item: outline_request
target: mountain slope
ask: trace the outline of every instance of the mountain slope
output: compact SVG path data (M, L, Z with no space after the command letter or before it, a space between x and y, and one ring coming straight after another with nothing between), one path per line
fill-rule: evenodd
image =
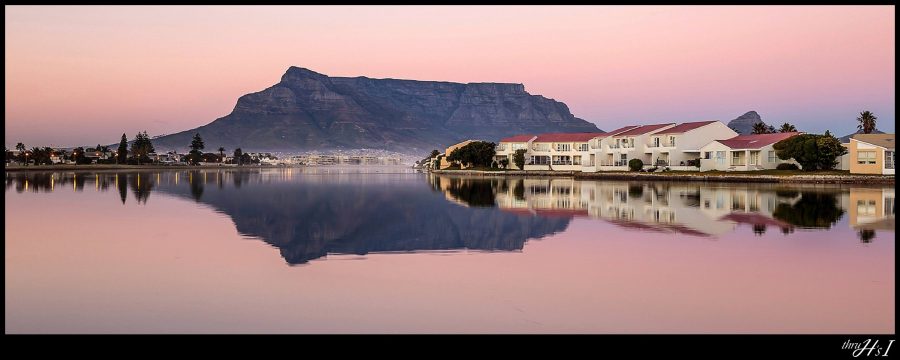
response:
M761 123L766 124L761 119L760 115L755 111L750 111L728 122L727 126L742 135L752 134L753 125L757 123Z
M304 68L290 67L279 83L262 91L241 96L232 113L201 127L153 139L157 149L185 150L194 134L199 131L209 149L223 146L228 149L240 147L246 151L293 150L381 149L417 154L435 148L440 148L468 139L495 141L502 137L523 133L558 132L594 132L600 130L593 124L573 116L565 104L537 95L527 93L522 84L486 83L461 83L409 80L331 77Z

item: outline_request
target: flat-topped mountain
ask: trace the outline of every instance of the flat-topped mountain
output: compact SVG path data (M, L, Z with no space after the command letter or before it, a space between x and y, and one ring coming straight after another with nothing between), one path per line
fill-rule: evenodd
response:
M462 83L369 78L365 77L330 77L304 68L290 67L278 83L262 91L241 96L230 114L201 127L153 139L156 149L187 150L194 133L200 132L209 150L223 146L228 150L240 147L247 151L370 149L380 149L417 154L468 139L496 140L503 137L524 133L561 132L592 132L601 131L595 125L572 115L564 103L526 92L522 84L498 83Z

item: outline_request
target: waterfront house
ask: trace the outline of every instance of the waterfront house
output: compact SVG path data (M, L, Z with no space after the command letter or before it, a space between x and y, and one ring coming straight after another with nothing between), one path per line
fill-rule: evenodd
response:
M792 163L800 167L793 159L787 160L781 160L776 156L773 145L782 140L801 134L800 132L786 132L780 133L741 135L721 140L715 140L700 148L701 154L701 171L717 170L722 171L751 171L769 169L775 169L779 163Z
M600 162L600 166L599 170L628 170L628 162L632 159L639 159L646 165L650 165L652 153L647 151L650 137L651 134L674 127L675 123L666 123L664 124L655 124L638 126L611 136L607 137L601 141L601 147L599 150Z
M852 188L849 193L849 204L847 204L849 219L849 226L855 230L887 230L894 231L895 223L895 189L891 188Z
M477 141L475 140L467 140L462 142L452 145L446 149L446 151L441 156L439 165L439 169L445 169L451 166L453 164L446 159L449 157L453 151L464 146L468 144ZM465 164L460 164L461 170L466 168Z
M686 122L648 135L649 140L645 146L644 153L649 155L650 161L649 166L668 167L672 170L699 170L700 148L708 143L710 139L723 139L738 136L736 132L720 121L702 121L698 122Z
M507 169L514 169L521 170L515 165L514 156L517 150L527 150L533 140L538 137L534 135L517 135L501 139L496 148L496 152L495 159L498 163L504 159L508 160ZM528 156L526 152L526 161L527 163Z
M894 175L895 171L895 155L894 134L855 134L851 139L848 147L849 155L849 169L852 174L873 174Z
M590 154L589 142L593 139L607 134L602 132L594 132L590 133L550 133L537 135L530 143L526 160L525 170L582 171L582 162L587 160Z

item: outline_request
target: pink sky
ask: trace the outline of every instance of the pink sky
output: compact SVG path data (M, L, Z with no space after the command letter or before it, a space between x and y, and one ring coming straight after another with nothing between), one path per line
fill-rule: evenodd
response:
M631 123L674 122L713 119L727 121L754 109L769 123L793 122L802 131L821 132L827 129L840 136L856 130L855 118L862 109L876 113L880 130L894 132L895 23L893 6L586 6L582 7L416 6L7 6L5 19L6 61L5 145L79 145L116 143L124 131L130 137L144 129L152 135L172 133L203 125L230 112L239 96L273 86L291 64L333 76L359 76L464 82L523 82L527 91L565 102L574 114L607 130Z

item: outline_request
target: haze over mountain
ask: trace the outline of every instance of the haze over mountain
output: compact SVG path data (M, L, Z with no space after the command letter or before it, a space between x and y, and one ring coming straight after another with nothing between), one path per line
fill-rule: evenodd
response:
M365 77L330 77L307 69L291 66L282 77L280 82L262 91L241 96L230 114L198 128L156 138L152 141L158 150L186 150L194 133L201 133L207 149L240 147L247 151L294 151L354 149L381 149L413 154L420 154L431 149L440 148L468 139L495 141L503 137L524 133L559 132L598 132L597 126L573 115L564 103L526 92L522 84L500 83L463 83L388 79L373 79Z

